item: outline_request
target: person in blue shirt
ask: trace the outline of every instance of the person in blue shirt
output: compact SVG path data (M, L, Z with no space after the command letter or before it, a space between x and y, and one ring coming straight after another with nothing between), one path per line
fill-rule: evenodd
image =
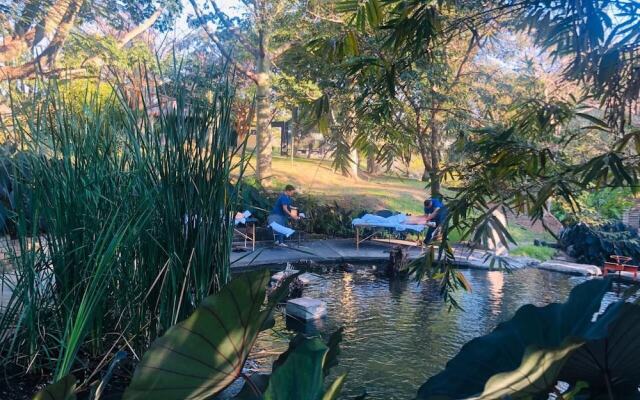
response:
M268 224L275 222L284 226L289 226L289 218L296 220L300 218L297 214L293 214L291 210L292 202L292 198L295 193L295 187L291 185L286 185L284 191L280 194L275 203L270 215L268 217ZM275 235L276 241L276 245L285 246L284 241L284 235L276 233Z
M442 226L445 222L447 217L448 211L447 207L444 204L439 198L433 197L424 201L424 211L428 222L433 222L436 224L434 226L430 226L427 232L425 239L426 243L432 241L434 237L436 232L440 232Z

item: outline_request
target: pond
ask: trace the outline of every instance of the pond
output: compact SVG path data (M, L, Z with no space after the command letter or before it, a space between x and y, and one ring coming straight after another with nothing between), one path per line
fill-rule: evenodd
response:
M340 327L344 327L344 339L341 346L340 365L333 374L348 372L343 394L345 399L368 392L367 400L413 399L420 385L433 375L439 372L467 341L489 332L500 322L510 318L520 306L529 303L540 305L564 301L573 287L584 281L584 277L576 277L534 269L522 269L506 273L495 271L467 270L463 272L474 290L470 293L459 293L455 295L464 310L451 310L441 299L438 286L433 283L417 284L410 280L393 281L375 276L370 267L351 272L324 272L320 280L305 289L305 296L322 299L327 302L328 316L317 323L301 326L278 316L275 331L266 331L259 339L256 349L284 351L287 341L283 334L299 330L327 335ZM272 359L262 359L259 364L267 368Z

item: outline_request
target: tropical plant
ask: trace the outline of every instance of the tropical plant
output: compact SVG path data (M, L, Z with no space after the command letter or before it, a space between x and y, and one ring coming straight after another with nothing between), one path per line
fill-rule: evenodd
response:
M568 382L570 387L591 399L639 399L640 370L635 366L640 348L636 343L640 333L640 305L619 301L612 303L594 321L594 314L598 313L604 296L610 288L611 282L605 279L588 281L575 287L564 304L552 304L542 307L527 305L520 308L511 320L500 324L491 334L469 341L447 365L444 371L429 379L418 391L417 399L460 399L467 398L490 399L504 398L523 399L545 399L552 393L562 396L555 388L558 381Z
M245 386L235 399L296 400L329 400L337 398L344 379L343 374L325 389L324 380L330 370L337 362L341 330L332 335L327 345L318 337L307 338L301 335L297 336L290 342L289 349L275 361L271 375L247 376L243 371L245 362L260 331L269 327L269 323L276 306L286 295L291 277L272 294L264 306L270 274L267 269L237 276L218 293L206 298L189 318L170 328L162 337L158 338L144 354L123 396L124 400L155 398L160 399L208 399L222 391L237 379L244 378ZM75 397L75 377L68 375L40 392L34 399L66 400Z

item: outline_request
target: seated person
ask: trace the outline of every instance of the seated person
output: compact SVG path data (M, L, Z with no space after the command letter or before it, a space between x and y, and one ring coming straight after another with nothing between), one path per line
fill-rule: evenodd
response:
M289 218L296 220L300 218L298 215L292 212L292 197L295 193L295 188L291 185L286 185L285 189L279 196L267 220L268 224L275 223L288 227L289 225ZM284 235L277 233L275 235L276 241L276 245L285 246L284 241Z
M447 217L448 211L447 207L443 203L439 198L433 197L435 198L426 199L424 202L424 210L427 222L431 222L434 224L428 224L430 225L425 238L425 242L429 242L433 240L435 235L436 231L441 231L441 227L445 222Z

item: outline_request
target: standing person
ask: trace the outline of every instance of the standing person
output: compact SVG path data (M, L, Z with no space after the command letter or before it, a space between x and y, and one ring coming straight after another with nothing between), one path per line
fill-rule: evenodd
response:
M441 232L442 226L445 222L448 214L448 209L440 199L435 197L424 200L424 210L427 222L427 223L432 222L430 225L425 238L425 242L431 242L434 238L436 232Z
M296 220L300 218L297 214L293 214L291 210L292 198L295 193L295 187L289 184L285 188L283 192L278 197L270 215L268 217L268 224L274 222L283 226L288 227L289 225L289 218ZM284 242L284 235L275 232L275 244L281 246L286 246Z

